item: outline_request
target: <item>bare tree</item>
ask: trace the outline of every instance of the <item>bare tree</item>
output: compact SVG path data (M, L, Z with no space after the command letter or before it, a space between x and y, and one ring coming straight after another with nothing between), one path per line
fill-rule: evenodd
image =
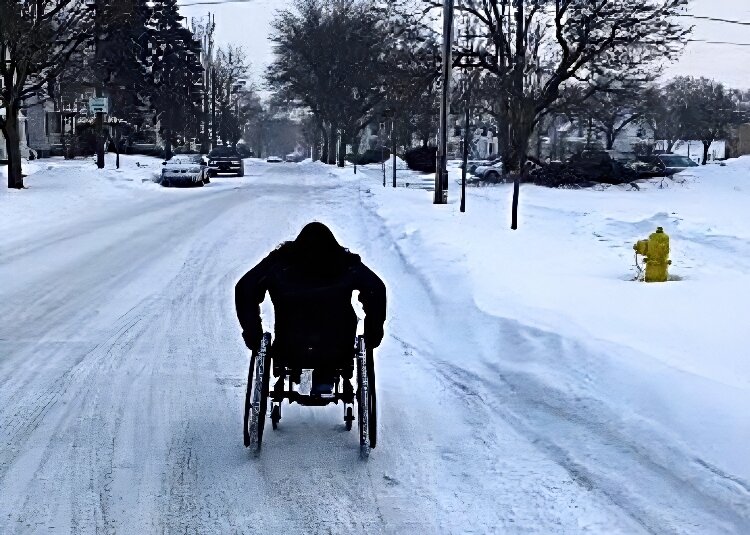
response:
M630 0L465 0L456 5L458 30L461 36L454 47L454 65L471 69L480 69L485 75L496 78L498 114L507 126L507 140L504 144L504 167L516 172L512 212L512 229L517 228L518 189L521 169L525 169L529 140L536 125L547 114L556 113L566 86L584 82L588 89L580 95L584 99L638 73L647 73L655 63L674 57L681 49L688 31L674 21L687 4L688 0L644 0L637 2ZM424 0L424 5L431 9L440 7L442 3L436 0Z
M389 94L394 108L425 91L430 82L424 83L421 76L414 75L422 66L415 58L429 55L423 47L405 46L410 35L394 28L395 12L388 6L369 0L296 0L294 9L281 10L274 21L274 33L271 38L274 44L275 60L268 70L267 80L276 93L276 101L307 108L317 119L324 142L324 151L329 160L338 139L338 164L343 167L347 144L356 144L362 130L388 107L385 101ZM396 88L396 79L411 81Z
M571 103L564 108L566 116L586 126L589 139L602 138L605 150L612 150L618 137L625 131L627 127L644 121L646 87L636 83L615 86L606 91L598 91L584 101L578 96L586 88L574 87L565 95Z
M38 0L34 2L11 0L0 0L0 76L3 82L0 91L0 107L6 112L0 118L0 127L5 137L9 159L8 188L24 188L21 165L20 134L18 127L19 114L30 97L44 94L53 80L62 72L72 54L89 38L93 19L91 11L83 0Z
M218 132L224 144L230 144L235 145L242 136L243 127L248 118L247 114L253 108L247 106L250 97L246 94L253 89L247 85L246 77L250 66L247 61L245 52L243 48L230 45L225 48L219 48L216 55L215 64L216 103L218 128Z
M679 117L684 130L683 140L696 139L703 143L703 153L702 164L706 165L711 144L715 141L728 137L730 126L738 120L735 103L731 93L720 83L706 78L678 77L670 82L669 89L672 100L678 103Z

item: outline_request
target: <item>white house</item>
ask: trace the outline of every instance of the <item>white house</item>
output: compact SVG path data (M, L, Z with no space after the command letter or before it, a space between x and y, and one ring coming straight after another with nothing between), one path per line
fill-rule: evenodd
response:
M676 142L672 149L673 153L688 157L697 163L702 163L703 153L703 141L695 140L681 141ZM709 146L708 161L716 161L726 159L727 147L727 140L719 140L714 142ZM656 141L655 150L662 150L666 151L668 148L668 142L664 141Z
M19 134L21 141L21 154L23 158L28 158L30 153L28 145L28 141L26 127L26 117L22 111L19 115ZM0 163L8 160L8 151L6 145L6 141L1 130L0 133ZM0 108L0 117L5 117L6 113L5 108ZM2 88L4 83L2 78L0 78L0 91Z

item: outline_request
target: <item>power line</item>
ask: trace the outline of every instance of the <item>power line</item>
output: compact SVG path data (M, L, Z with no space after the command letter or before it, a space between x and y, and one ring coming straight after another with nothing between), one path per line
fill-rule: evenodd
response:
M710 21L726 23L746 26L750 26L750 21L742 21L734 19L719 18L715 17L689 14L680 14L678 16ZM238 3L248 3L255 0L194 0L186 3L177 4L180 7L184 7L198 5L214 5Z
M686 17L703 20L733 24L746 26L750 26L750 21L742 21L734 19L729 19L719 18L707 16L694 15L690 14L683 14L678 16Z
M745 47L750 47L750 43L743 43L724 41L718 41L699 39L688 39L687 42L693 42L709 44L716 45L725 45Z
M255 0L197 0L189 2L186 3L178 4L178 7L184 7L200 5L215 5L237 3L249 3Z

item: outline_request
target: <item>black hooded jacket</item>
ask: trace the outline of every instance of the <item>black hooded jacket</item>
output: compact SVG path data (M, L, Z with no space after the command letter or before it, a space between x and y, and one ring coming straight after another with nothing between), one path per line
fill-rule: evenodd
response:
M296 240L284 243L246 274L236 285L235 298L236 309L246 345L253 350L258 350L262 337L262 330L259 306L268 291L274 307L275 327L274 354L289 362L300 362L311 366L334 360L351 358L358 320L351 304L352 292L357 290L365 312L365 336L368 347L377 347L382 340L386 309L386 290L383 281L362 263L360 257L339 245L330 230L322 223L311 223L304 228Z

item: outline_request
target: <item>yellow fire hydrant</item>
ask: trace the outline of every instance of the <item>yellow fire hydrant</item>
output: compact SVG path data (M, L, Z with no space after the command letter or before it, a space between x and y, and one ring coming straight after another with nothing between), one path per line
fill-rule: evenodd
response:
M652 233L647 240L640 240L634 246L637 255L642 255L646 264L645 275L645 282L666 282L668 279L668 266L672 264L669 259L670 247L670 239L662 227L658 227L655 233Z

